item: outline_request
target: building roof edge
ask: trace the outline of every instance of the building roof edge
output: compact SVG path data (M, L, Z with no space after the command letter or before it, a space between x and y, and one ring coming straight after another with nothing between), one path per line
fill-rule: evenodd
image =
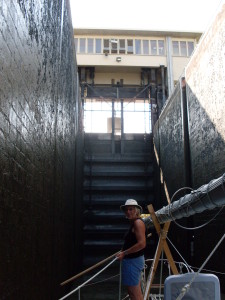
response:
M199 38L202 34L204 32L198 31L185 31L157 30L148 30L142 29L144 30L136 29L117 29L97 28L74 28L74 35L117 35L117 36L121 35L131 36L135 35L142 36L159 36L186 37Z

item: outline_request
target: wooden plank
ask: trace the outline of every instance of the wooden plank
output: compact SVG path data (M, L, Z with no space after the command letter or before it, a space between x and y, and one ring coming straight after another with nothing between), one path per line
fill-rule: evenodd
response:
M170 224L170 222L165 223L162 230L156 216L154 209L152 205L148 205L148 209L151 215L152 220L157 232L159 236L159 240L154 259L147 279L145 291L144 296L144 300L147 300L153 283L154 277L155 275L162 250L164 250L172 271L174 275L178 274L178 271L174 261L168 245L166 239Z

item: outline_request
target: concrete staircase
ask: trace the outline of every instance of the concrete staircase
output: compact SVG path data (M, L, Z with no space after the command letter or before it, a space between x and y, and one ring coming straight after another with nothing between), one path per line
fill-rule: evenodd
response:
M88 134L85 138L85 150L84 177L84 213L83 218L84 222L83 233L83 266L90 266L120 250L123 243L123 237L129 225L128 221L124 218L124 214L120 209L120 205L124 203L128 198L135 198L147 213L146 206L154 201L153 186L152 136L139 135L125 136L124 142L118 141L124 145L120 146L117 139L116 148L112 140L104 135ZM113 154L112 148L115 150Z

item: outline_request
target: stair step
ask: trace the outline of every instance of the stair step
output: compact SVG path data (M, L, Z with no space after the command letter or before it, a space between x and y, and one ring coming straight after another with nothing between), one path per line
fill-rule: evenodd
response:
M120 210L120 206L129 198L136 199L140 205L144 208L144 212L148 213L147 205L154 202L153 186L154 166L153 167L152 135L132 134L125 135L124 148L124 154L118 153L112 155L111 134L106 135L96 134L85 134L85 147L84 176L83 189L84 219L83 235L84 239L83 250L83 259L84 265L92 265L102 260L120 250L123 244L123 237L129 227L129 221L125 218L124 213ZM116 145L121 142L116 139ZM119 139L119 137L114 138Z
M119 220L124 219L124 213L118 209L117 211L94 210L86 211L85 210L84 217L87 220L95 219L96 220L104 219L108 220L112 219L115 220Z
M97 171L91 172L85 171L84 175L87 177L107 177L107 179L110 179L110 177L149 177L153 175L152 172L148 171L149 172L116 172L110 171L106 172L102 171Z
M129 225L114 225L110 224L104 225L105 224L101 224L97 225L85 225L84 227L84 231L89 233L90 232L94 231L95 233L96 231L103 232L112 232L110 231L116 232L120 232L118 233L125 232L129 227Z
M154 197L152 194L148 194L147 200L145 194L139 192L135 193L133 193L125 192L124 194L116 192L114 193L109 192L111 193L104 192L106 193L95 193L90 196L89 194L84 194L84 202L87 203L91 202L94 205L103 205L107 207L112 206L118 206L118 207L123 204L126 200L130 198L137 199L138 203L142 203L143 204L147 203L148 204L154 201Z
M100 247L109 246L111 247L112 246L123 245L123 239L119 240L111 240L113 239L105 240L99 240L94 239L90 240L85 240L84 245L85 246L97 247L102 246Z
M132 186L134 185L128 186L123 186L118 185L116 186L94 186L88 187L90 186L84 186L84 190L87 191L121 191L152 191L153 189L153 187L151 186L147 186L147 187L143 185L144 186Z
M87 155L85 155L84 160L84 162L100 162L114 163L118 162L123 164L124 163L138 163L136 162L143 163L150 163L153 161L153 157L151 153L150 152L145 154L140 154L129 156L120 156L122 155L115 156L117 155L113 156L110 153L107 157L106 154L104 157L101 153L101 156L95 156L97 155L91 157Z

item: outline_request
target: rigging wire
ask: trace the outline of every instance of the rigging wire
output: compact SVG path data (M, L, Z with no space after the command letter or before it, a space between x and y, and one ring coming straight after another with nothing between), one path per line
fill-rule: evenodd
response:
M168 237L169 236L166 237L167 239L178 254L181 258L192 273L194 272L190 266L183 257L177 249L172 242Z
M207 263L211 257L217 249L222 242L225 237L225 235L224 233L222 237L219 241L209 255L202 265L199 269L198 272L195 273L193 277L188 284L184 285L184 286L181 291L181 292L177 298L175 299L177 300L181 300L184 296L189 290L191 286L191 285L195 279L199 274L204 267Z
M225 275L225 273L216 271L215 270L203 269L202 270L204 271L213 273L223 275ZM194 269L199 269L199 267L197 267L189 266Z
M71 292L67 294L63 297L58 300L62 300L66 298L71 295L78 290L79 290L94 278L96 277L106 269L119 258L116 258L118 257L114 258L111 262L98 272L90 278L85 282L73 290Z
M105 282L110 280L119 276L121 274L116 274L116 275L106 278L102 280L87 284L84 286L90 286L97 285L97 284Z

